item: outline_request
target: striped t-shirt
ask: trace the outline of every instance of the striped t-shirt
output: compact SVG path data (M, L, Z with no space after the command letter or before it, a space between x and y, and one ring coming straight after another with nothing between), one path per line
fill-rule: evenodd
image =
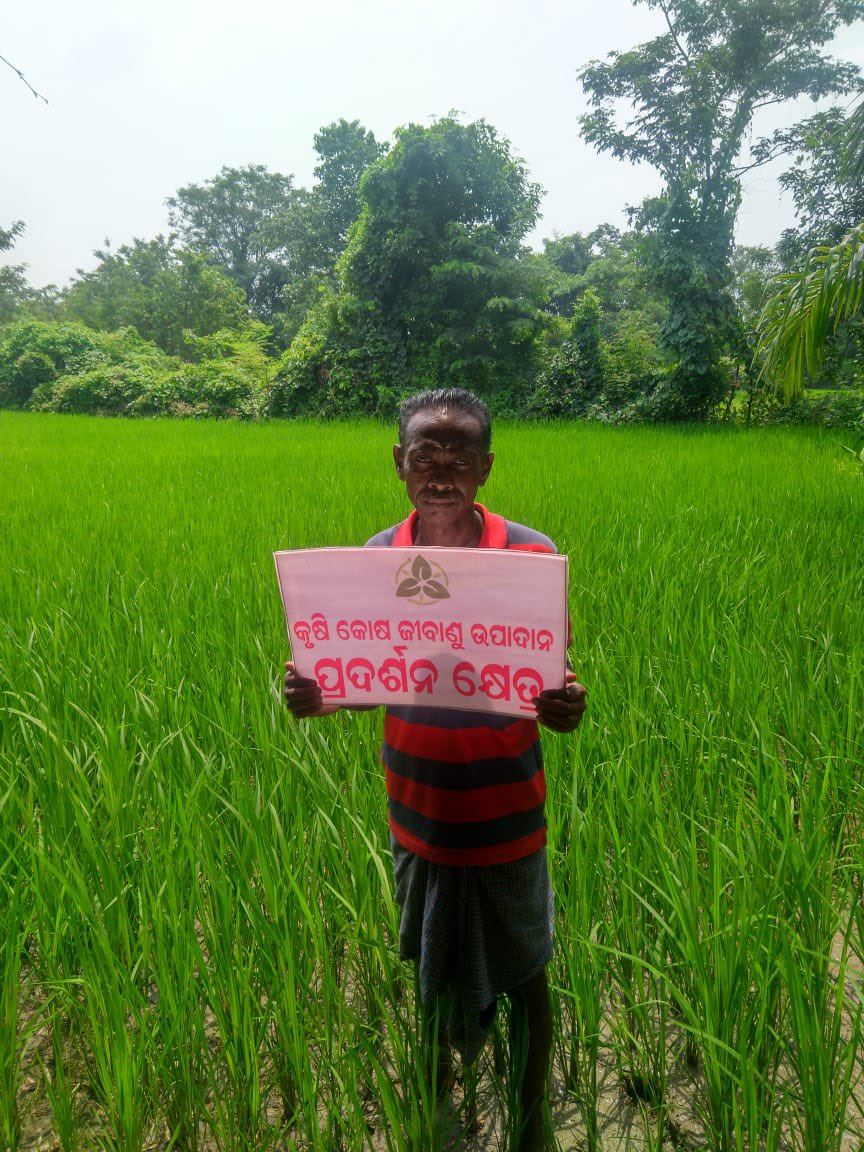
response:
M390 827L395 839L412 853L439 864L476 866L510 862L535 852L546 844L545 805L546 789L537 720L436 708L390 706L386 710L381 758L385 769ZM544 535L476 506L485 521L479 547L555 553L555 545ZM415 510L407 520L378 534L367 542L367 547L411 547L419 514Z

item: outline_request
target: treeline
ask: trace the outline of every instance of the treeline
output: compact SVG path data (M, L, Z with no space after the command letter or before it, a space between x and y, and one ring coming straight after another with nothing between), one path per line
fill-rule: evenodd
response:
M664 178L663 193L630 210L631 227L552 237L535 253L525 243L537 220L541 191L504 138L487 122L461 123L455 116L395 130L393 144L380 142L356 120L330 123L315 136L315 182L309 190L263 167L225 168L205 184L184 186L167 200L171 234L96 252L98 264L61 291L31 288L21 265L0 271L0 406L131 415L390 417L403 394L424 387L459 384L482 394L497 414L608 420L759 418L779 407L765 301L801 272L814 248L838 245L864 217L864 183L850 158L862 142L849 130L848 109L836 107L752 145L742 161L743 141L756 102L850 90L860 83L857 70L817 51L844 16L843 5L823 5L818 19L785 0L768 0L758 44L727 23L699 22L720 0L678 0L670 5L671 35L584 69L581 79L593 109L582 121L582 134L600 149L656 166ZM793 159L781 182L792 195L799 223L772 249L733 246L741 173L782 153ZM834 317L787 393L800 394L800 383L832 390L864 387L864 335L859 306ZM626 98L646 113L623 128L615 126L615 102ZM0 235L0 247L11 248L23 226L18 221ZM847 421L857 402L845 397L835 405Z

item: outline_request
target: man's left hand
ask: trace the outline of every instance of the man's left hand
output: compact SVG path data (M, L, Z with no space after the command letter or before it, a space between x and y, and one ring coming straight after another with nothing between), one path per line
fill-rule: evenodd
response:
M563 688L546 690L534 699L538 722L551 730L562 733L572 732L578 727L586 708L586 688L578 682L574 673L568 670L565 677L565 684Z

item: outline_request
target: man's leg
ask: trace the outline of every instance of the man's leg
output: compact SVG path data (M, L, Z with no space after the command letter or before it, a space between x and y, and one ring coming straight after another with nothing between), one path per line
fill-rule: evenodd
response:
M519 1086L520 1124L519 1152L546 1152L544 1108L549 1076L553 1035L552 1010L545 967L511 994L511 1067L523 1075Z

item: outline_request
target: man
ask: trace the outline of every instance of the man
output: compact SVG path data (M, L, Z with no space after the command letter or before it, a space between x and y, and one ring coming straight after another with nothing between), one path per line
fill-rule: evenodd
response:
M519 1152L541 1152L546 1147L543 1109L552 1047L552 1016L545 968L552 956L552 899L545 852L545 787L537 721L560 734L575 731L585 710L585 690L568 670L563 687L542 692L534 701L536 720L431 708L387 707L383 748L397 900L401 909L400 954L418 961L420 994L438 1055L435 1072L439 1088L450 1084L450 1045L458 1048L466 1065L477 1057L493 1020L498 996L507 994L512 1003L512 1035L521 1067ZM483 402L462 388L423 392L407 399L400 409L399 442L393 449L396 471L415 510L407 520L371 538L367 547L488 547L554 553L555 547L546 536L487 511L474 498L489 476L493 461L489 411ZM299 676L290 661L286 666L284 698L295 719L325 716L338 708L324 702L317 681Z

